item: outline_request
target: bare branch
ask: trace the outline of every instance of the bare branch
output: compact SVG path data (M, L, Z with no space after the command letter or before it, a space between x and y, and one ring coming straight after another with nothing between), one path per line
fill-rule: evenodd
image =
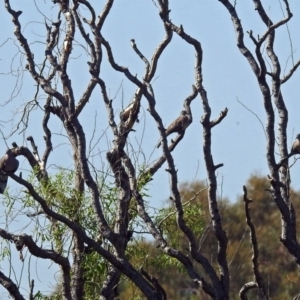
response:
M25 299L20 293L19 289L15 283L9 278L6 276L0 271L0 284L5 288L6 288L9 293L13 299L18 300L25 300Z
M146 66L146 70L145 73L148 74L149 72L150 65L148 60L146 58L139 50L137 47L134 39L131 39L131 45L133 49L137 54L144 62Z
M250 290L254 288L257 288L257 283L255 282L248 282L250 283L246 283L242 288L239 293L240 299L243 300L248 300L248 297L247 299L246 293Z
M226 117L228 110L226 107L222 112L221 110L220 116L216 119L212 121L211 121L210 125L211 123L211 127L213 127L218 124Z
M300 60L296 62L296 63L286 75L281 79L280 84L283 84L289 80L292 76L299 66L300 64Z
M22 251L24 247L27 247L30 253L35 256L41 258L45 259L49 259L55 262L60 265L63 272L63 278L64 282L63 286L65 299L71 299L70 292L70 265L69 260L53 250L47 250L37 246L35 242L33 241L32 237L25 234L19 235L15 235L8 232L0 228L0 236L5 239L14 242L16 248L20 253L20 257L22 261L23 259Z
M112 254L107 251L98 243L89 237L87 235L85 231L77 224L69 220L68 218L53 211L48 207L45 200L36 192L31 184L17 176L13 174L8 175L20 184L26 187L32 196L42 207L46 214L55 219L67 225L71 229L78 234L87 245L95 249L96 251L127 276L141 289L146 296L150 298L155 296L155 292L153 292L152 287L145 281L140 273L136 271L128 261L120 257L116 257ZM6 231L1 230L2 236L5 238ZM103 235L109 237L105 231ZM10 239L10 235L7 235L7 238Z
M267 39L269 35L275 31L275 29L287 23L292 17L293 16L289 8L289 5L287 0L284 1L286 5L287 15L287 16L285 19L281 20L274 24L273 23L267 15L262 5L260 0L253 0L253 1L255 5L255 10L257 10L261 18L265 24L268 28L266 32L264 34L259 40L258 43L258 45L260 45Z
M249 226L250 230L250 237L252 248L253 255L252 256L252 267L257 285L257 286L260 290L265 300L269 299L268 298L260 271L259 270L259 265L258 261L259 253L258 246L254 224L252 222L250 214L249 204L253 202L253 201L248 198L247 195L247 188L243 185L244 196L243 196L245 212L247 224Z
M43 120L43 129L45 133L44 139L45 141L46 147L42 160L44 162L44 166L46 166L50 154L53 149L51 139L51 132L48 127L48 123L50 118L50 111L47 109L50 104L52 98L48 97L47 100L45 107L45 112Z
M155 277L149 275L145 270L141 269L141 272L143 276L147 278L151 283L152 281L152 283L156 289L162 296L161 300L165 300L167 299L167 295L165 291L161 285L160 284L157 278L153 278Z

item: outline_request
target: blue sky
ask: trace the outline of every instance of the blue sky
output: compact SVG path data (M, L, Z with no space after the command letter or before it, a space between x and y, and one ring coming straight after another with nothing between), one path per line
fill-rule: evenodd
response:
M224 168L218 169L219 193L233 201L241 191L251 173L257 172L264 176L268 174L265 152L266 144L263 126L265 122L265 115L262 104L262 98L254 75L245 59L237 49L233 27L228 13L218 0L175 0L170 2L171 18L176 25L183 24L184 30L202 43L203 52L203 82L207 92L212 110L212 117L216 118L226 106L229 110L227 117L213 131L212 148L215 164L224 163ZM131 48L130 41L133 37L141 52L150 60L154 51L164 36L163 26L158 14L158 9L151 0L120 0L115 3L104 27L103 35L110 42L116 61L121 65L126 66L141 79L144 71L144 64ZM157 103L157 109L161 114L167 127L180 113L184 99L192 92L191 86L194 82L194 70L195 56L193 48L174 35L172 42L161 57L153 85ZM178 170L179 181L205 180L206 175L202 154L202 126L199 121L203 112L200 98L198 97L192 102L193 122L186 132L184 139L177 147L173 154ZM18 54L18 46L15 40L11 18L2 7L0 14L1 31L0 36L0 71L1 105L9 100L18 77L9 75L11 67L15 70L25 63ZM100 137L100 141L91 160L100 167L105 160L105 154L109 147L112 135L107 125L107 114L99 91L97 88L81 117L88 143L92 137L93 128L96 120L96 135L91 145ZM37 60L43 61L45 32L44 17L39 11L33 1L11 1L12 9L24 11L20 18L24 32L32 46ZM292 0L289 5L294 15L288 27L284 26L278 30L275 47L282 65L282 74L292 66L291 49L288 33L292 36L293 56L296 62L300 57L300 1ZM159 135L154 123L147 111L147 103L143 99L140 120L129 137L135 147L140 143L145 154L138 156L138 163L152 163L161 153L161 149L155 148ZM35 84L27 72L21 72L21 79L17 83L18 92L13 100L0 108L0 122L1 129L7 136L20 118L20 105L32 100L36 90ZM123 106L127 106L134 94L135 88L121 73L115 73L109 65L104 54L101 76L105 81L117 115ZM300 73L297 72L290 81L282 87L284 98L289 111L288 140L291 145L296 134L300 132L299 115ZM74 53L70 62L69 70L76 97L81 97L89 78L88 67L86 62L89 58L78 37L78 44L74 43ZM54 150L49 160L50 172L55 172L53 165L72 166L71 151L66 138L62 136L63 130L57 119L51 118L50 127L54 134L53 139ZM245 32L251 30L255 36L263 34L266 28L256 14L252 1L237 1L237 9L244 27L246 45L253 50L253 44ZM163 167L155 176L150 186L150 206L159 207L169 197L168 174ZM31 134L34 138L41 152L44 148L43 134L40 123L43 115L38 111L33 111L26 134L16 132L8 141L9 146L14 141L20 145L26 143L25 138ZM281 1L267 0L263 2L274 22L282 18ZM56 18L56 9L51 1L40 1L38 8L49 18L48 23ZM300 167L297 163L291 170L293 187L300 189ZM93 0L98 15L102 10L104 1ZM21 167L25 173L30 165L21 159ZM45 99L41 97L39 101L42 107ZM88 18L87 11L80 12ZM2 143L2 153L7 147ZM10 182L14 189L19 187Z

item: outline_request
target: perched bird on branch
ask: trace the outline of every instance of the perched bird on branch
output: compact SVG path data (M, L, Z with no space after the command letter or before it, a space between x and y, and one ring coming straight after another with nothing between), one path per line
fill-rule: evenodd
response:
M140 99L138 98L139 99L134 99L120 114L120 118L124 123L128 130L130 130L133 126L135 122L139 122L138 117L138 115L140 107Z
M14 154L11 149L8 149L3 157L0 158L0 193L3 194L5 190L7 183L8 177L5 172L9 172L13 173L17 170L19 165L19 161L16 159Z
M291 149L291 153L290 153L291 155L296 154L300 154L300 134L297 134L296 139L293 144Z
M189 115L186 110L183 110L178 118L171 123L167 128L165 131L166 135L167 136L173 133L184 134L184 133L186 129L189 125L191 121L191 119ZM157 148L159 148L161 144L161 140L157 146Z
M296 138L291 148L291 149L290 153L279 162L277 166L280 167L284 164L288 164L288 159L292 156L296 154L300 154L300 134L297 134Z

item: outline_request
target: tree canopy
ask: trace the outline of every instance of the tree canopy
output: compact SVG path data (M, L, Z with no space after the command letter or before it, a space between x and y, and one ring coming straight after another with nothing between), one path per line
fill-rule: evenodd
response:
M231 299L299 297L297 269L300 263L300 248L297 231L299 193L292 189L291 183L298 185L297 173L300 136L295 134L291 116L298 116L290 89L299 93L299 84L292 85L300 63L293 41L298 44L299 35L292 20L299 20L297 2L285 0L274 2L253 0L251 8L252 17L248 19L249 2L222 0L209 1L212 12L189 23L194 7L205 13L208 1L188 1L182 12L169 0L125 1L68 0L22 1L4 0L4 8L1 12L3 39L0 44L4 83L0 127L4 147L8 148L0 160L0 174L3 223L0 228L2 268L0 272L0 283L10 297L16 299L153 299ZM235 94L242 77L245 92L258 99L259 114L238 99L236 104L249 112L248 130L237 135L226 127L226 119L237 125L242 117L223 96L225 88ZM222 195L224 182L221 171L227 164L231 182L239 181L241 174L251 174L253 161L266 166L264 178L253 176L232 193L244 192L241 200L233 204ZM247 80L241 73L230 87L227 79L229 70L241 65L247 68ZM231 24L229 28L205 26L216 16ZM161 198L166 189L168 194L168 206L154 205L153 198ZM259 136L253 128L253 114L262 129ZM209 40L223 40L221 47L209 47ZM230 54L234 51L234 65L224 68ZM48 294L41 288L40 281L45 285L54 284ZM213 83L218 74L223 74L220 86ZM180 184L187 173L192 183ZM237 156L241 160L239 165L230 164ZM207 63L215 68L213 75ZM212 53L214 59L205 58Z

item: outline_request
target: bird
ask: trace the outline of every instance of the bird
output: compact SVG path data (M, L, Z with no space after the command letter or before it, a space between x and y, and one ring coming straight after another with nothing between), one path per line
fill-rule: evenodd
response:
M286 157L282 158L280 162L276 165L279 167L280 167L284 164L287 164L289 158L294 155L296 154L300 154L300 134L297 134L296 138L292 145L290 152Z
M120 118L125 125L127 129L127 130L131 130L135 122L139 122L138 117L138 115L140 107L140 98L136 98L131 102L130 102L128 106L120 113Z
M291 154L300 154L300 134L297 134L296 138L291 148Z
M14 154L11 149L8 149L3 157L0 158L0 193L3 194L5 190L7 183L8 177L5 172L9 172L13 173L17 170L19 165L19 161L16 159Z
M176 119L169 125L165 131L166 136L176 132L179 134L183 134L190 123L191 121L190 115L188 114L186 110L182 110L179 117ZM161 140L156 147L159 148L161 144Z
M128 121L129 118L132 114L135 107L135 103L133 100L120 114L120 119L124 122Z

